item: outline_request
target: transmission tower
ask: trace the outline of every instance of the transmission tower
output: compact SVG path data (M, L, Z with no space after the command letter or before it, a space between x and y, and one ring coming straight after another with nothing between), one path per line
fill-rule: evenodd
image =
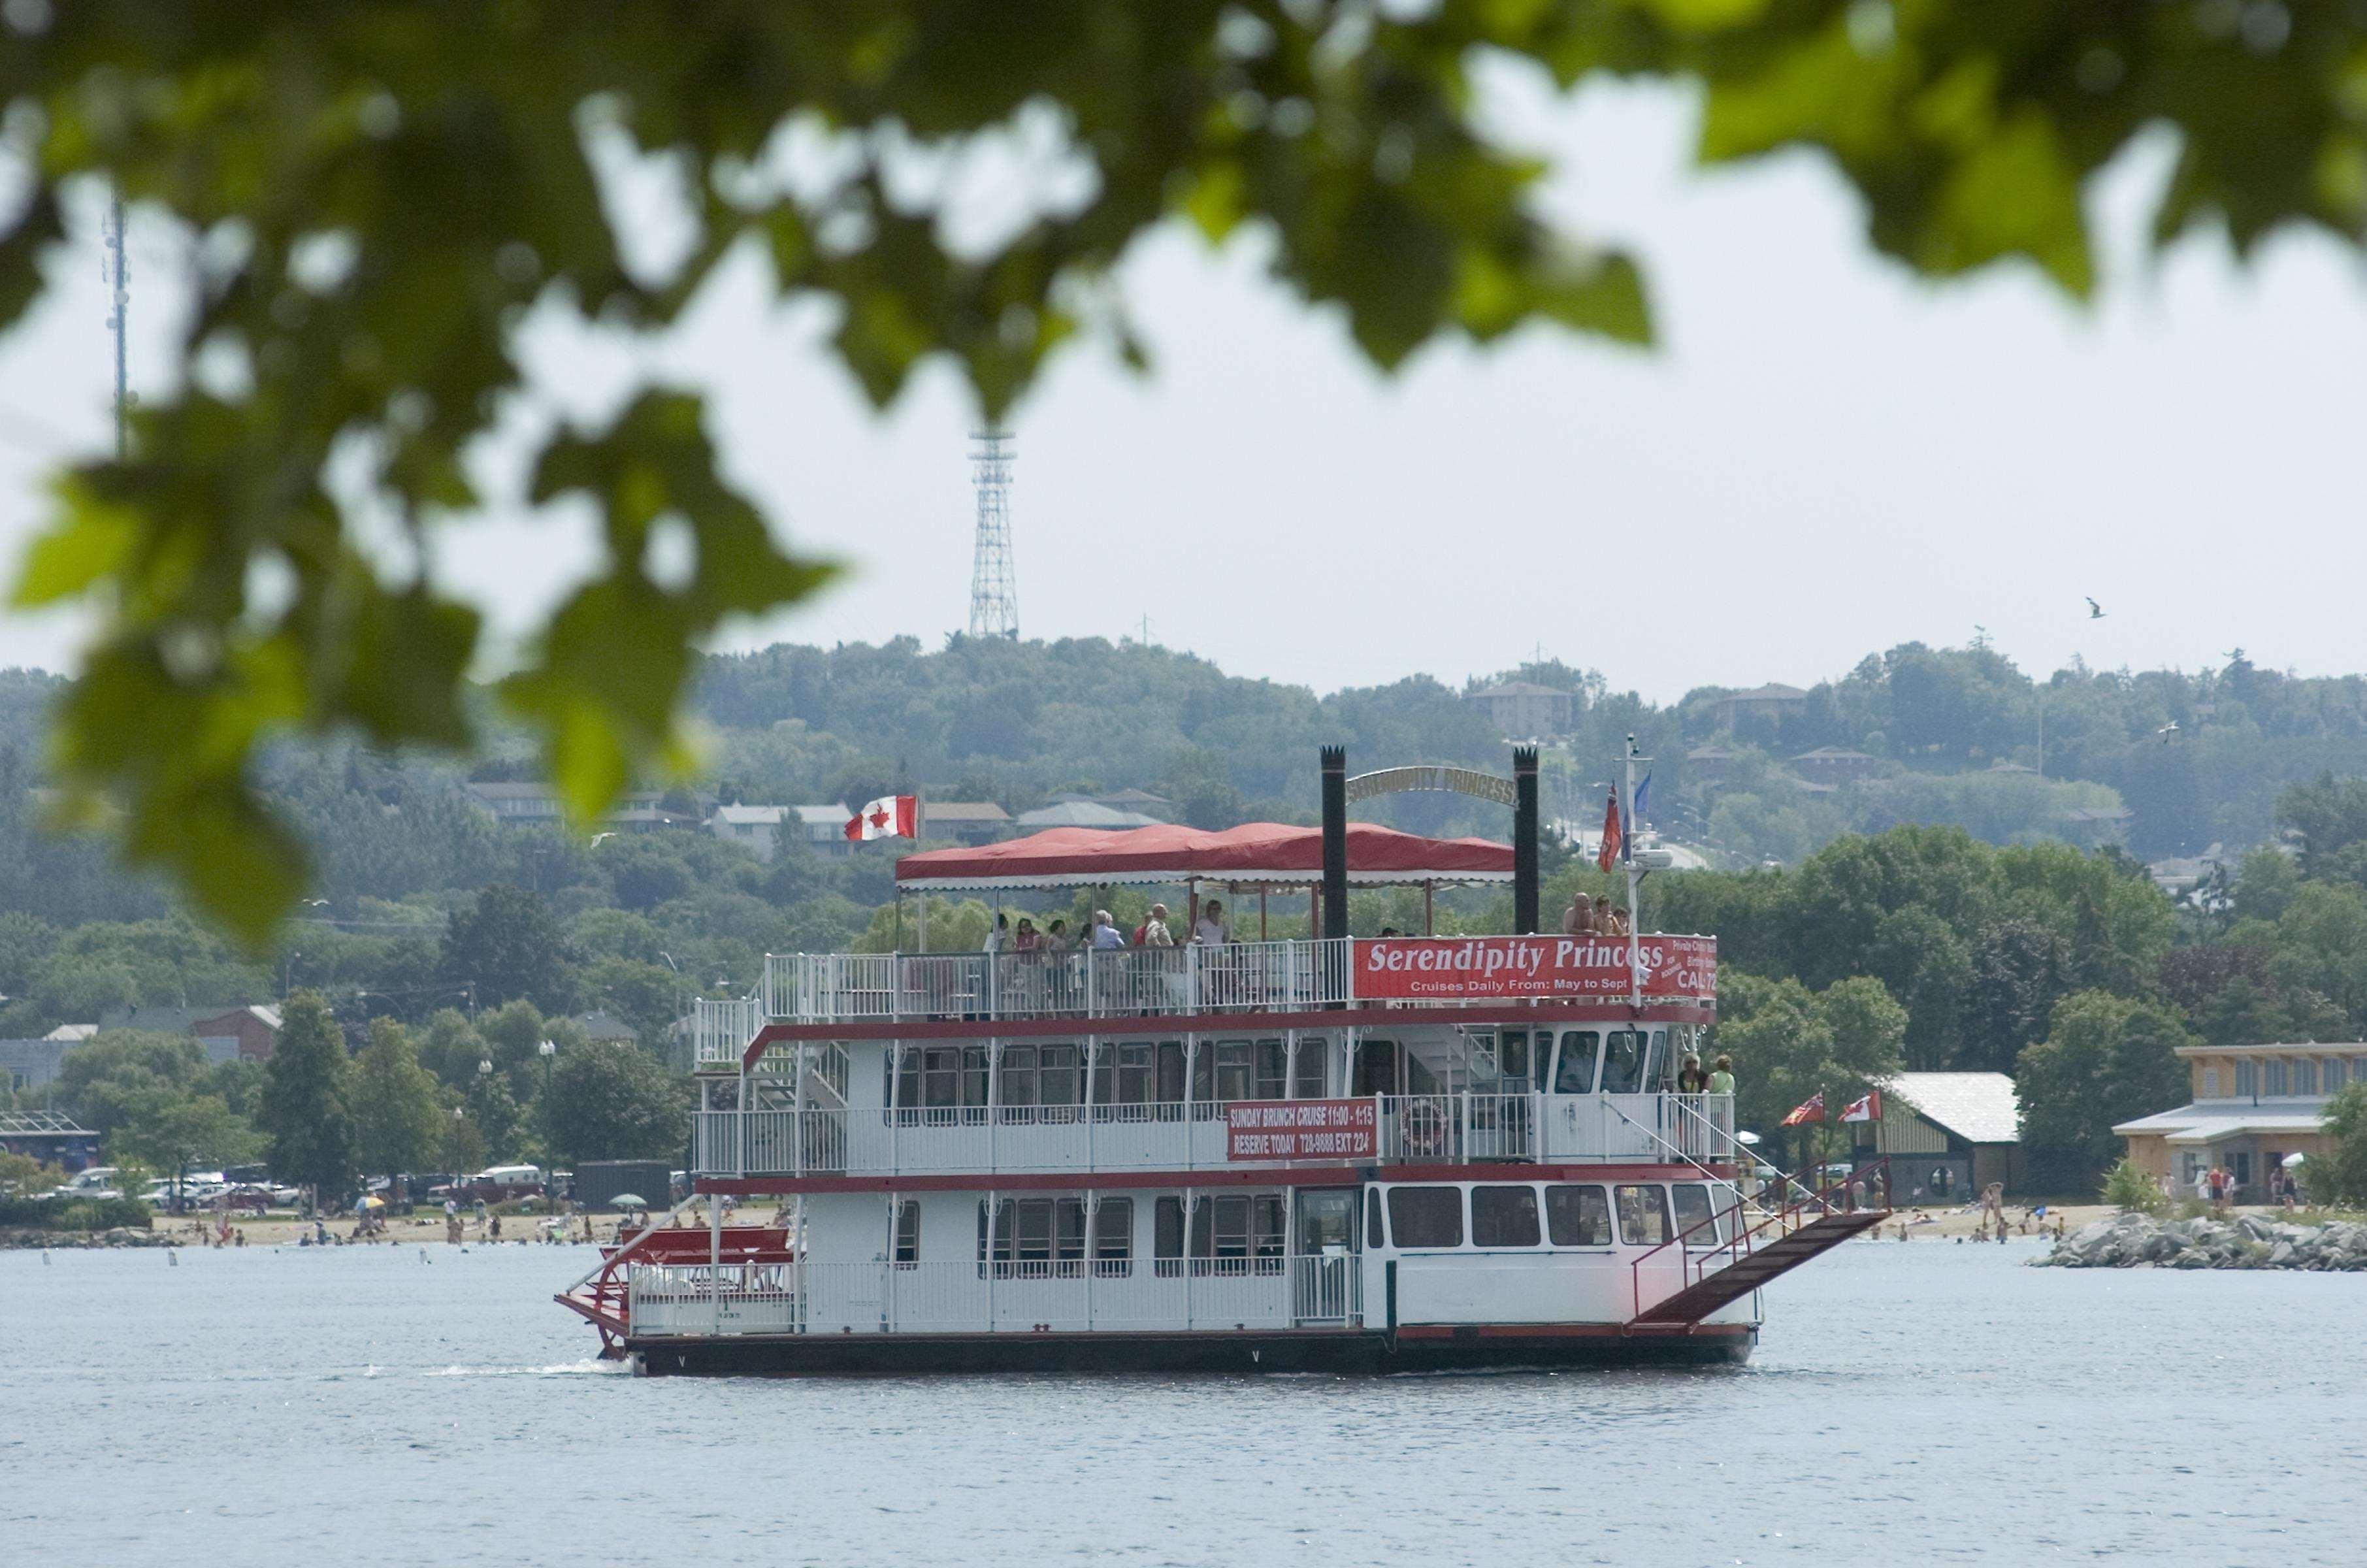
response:
M1008 432L991 426L974 433L971 457L977 497L975 551L968 632L972 637L1018 638L1016 587L1009 506L1012 466L1015 455Z

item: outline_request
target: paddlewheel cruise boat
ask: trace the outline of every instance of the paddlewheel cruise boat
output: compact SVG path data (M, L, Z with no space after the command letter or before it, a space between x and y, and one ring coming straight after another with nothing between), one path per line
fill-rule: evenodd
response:
M1677 1066L1715 1018L1715 942L1680 935L1348 937L1341 933L1347 885L1516 881L1527 855L1477 840L1438 841L1328 819L1324 831L1262 824L1213 834L1167 826L1118 834L1060 830L1009 844L909 856L898 867L902 890L1060 888L1138 883L1312 893L1320 937L1093 949L774 956L759 995L698 1005L694 1193L681 1210L618 1247L561 1297L644 1374L895 1373L969 1370L1353 1370L1740 1362L1757 1342L1763 1282L1881 1221L1863 1182L1815 1193L1788 1180L1750 1194L1729 1096L1676 1091ZM778 1204L774 1226L727 1224L724 1196Z

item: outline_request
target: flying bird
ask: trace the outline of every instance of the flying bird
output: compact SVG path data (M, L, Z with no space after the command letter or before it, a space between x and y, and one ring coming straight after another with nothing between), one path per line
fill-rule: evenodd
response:
M2087 597L2085 600L2090 608L2091 619L2104 618L2105 614L2097 601L2091 597Z
M595 848L603 842L616 835L614 831L601 833L593 836L590 841L590 846Z
M2155 732L2162 740L2165 744L2169 744L2180 731L2180 723L2173 720Z

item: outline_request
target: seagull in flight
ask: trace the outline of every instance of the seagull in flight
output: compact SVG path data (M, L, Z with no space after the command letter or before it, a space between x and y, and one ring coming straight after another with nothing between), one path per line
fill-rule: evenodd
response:
M2085 601L2090 608L2091 619L2105 618L2105 613L2097 601L2091 597L2086 597Z
M590 847L596 847L603 842L616 835L614 830L598 834L593 836L590 841Z
M2174 720L2154 732L2160 737L2165 744L2169 744L2180 732L2180 725Z

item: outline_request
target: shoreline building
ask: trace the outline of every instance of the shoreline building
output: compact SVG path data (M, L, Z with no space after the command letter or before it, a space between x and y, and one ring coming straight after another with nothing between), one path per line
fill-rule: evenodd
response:
M2265 1043L2179 1048L2175 1053L2191 1066L2192 1100L2188 1105L2113 1126L2112 1132L2125 1141L2129 1159L2157 1178L2168 1177L2179 1197L2193 1197L2203 1175L2217 1165L2236 1177L2239 1201L2257 1201L2266 1195L2266 1177L2293 1153L2312 1157L2324 1148L2323 1120L2327 1099L2352 1082L2367 1081L2367 1040L2328 1043Z
M2009 1193L2018 1187L2022 1173L2020 1153L2020 1107L2013 1081L2008 1074L1987 1072L1932 1072L1898 1074L1881 1083L1882 1114L1874 1122L1851 1124L1857 1163L1887 1156L1896 1206L1957 1205L1976 1197L1989 1182L2001 1183Z

